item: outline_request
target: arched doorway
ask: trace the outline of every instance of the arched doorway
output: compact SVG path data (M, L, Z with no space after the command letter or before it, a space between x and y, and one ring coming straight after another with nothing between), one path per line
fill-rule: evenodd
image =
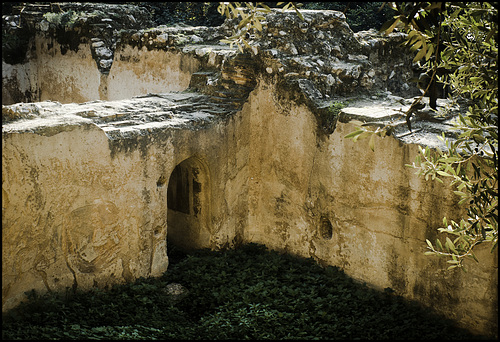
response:
M208 169L201 160L195 157L191 157L177 165L171 173L168 185L167 194L167 244L176 248L183 252L189 252L190 250L209 247L210 238L209 219L209 200L210 189Z

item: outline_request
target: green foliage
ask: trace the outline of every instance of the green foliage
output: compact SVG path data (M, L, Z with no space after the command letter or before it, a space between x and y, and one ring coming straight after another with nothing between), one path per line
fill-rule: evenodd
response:
M246 244L237 249L220 252L200 250L175 264L160 278L142 278L132 283L116 286L106 291L97 289L86 292L39 295L32 291L29 301L2 315L2 339L106 339L110 340L137 339L246 339L425 339L429 338L452 339L474 339L479 337L455 327L451 322L429 310L386 291L380 292L352 280L336 267L323 267L311 260L267 250L264 245ZM187 295L179 301L172 300L163 289L170 283L180 283L188 289Z
M240 2L220 2L217 10L222 15L229 19L241 18L232 36L222 40L221 42L230 44L231 48L235 43L242 54L245 48L252 52L251 46L254 42L255 34L262 31L266 14L271 12L271 8L262 2L257 2L255 5L251 2L244 3L244 8ZM299 5L295 5L295 3L290 2L282 8L285 10L290 7L294 8L299 17L303 20L302 16L298 10ZM276 4L279 6L284 2L280 2Z
M330 105L330 111L332 114L333 115L338 116L343 108L347 105L341 101L336 101Z
M370 137L369 144L370 149L373 151L375 150L375 136L383 137L389 134L388 133L387 126L382 128L378 127L373 131L367 128L363 127L363 123L355 121L351 121L351 123L359 125L356 130L346 135L344 138L352 139L355 143L357 140L361 140L365 138Z
M478 261L473 252L475 245L485 242L492 242L491 251L497 246L498 236L498 45L498 10L489 3L450 3L446 9L439 7L443 19L436 35L442 32L441 39L437 41L445 47L440 51L440 58L433 59L429 58L439 45L422 43L415 58L419 61L425 57L424 68L435 71L439 68L446 69L450 74L437 77L439 81L450 85L454 91L454 95L469 99L470 104L467 113L459 116L455 126L460 133L455 141L441 137L446 144L447 151L432 151L422 148L413 167L417 168L418 174L440 180L438 176L451 179L451 185L456 187L455 194L460 197L459 203L467 207L467 218L462 218L459 222L443 220L444 227L438 230L450 236L445 236L445 242L437 241L434 245L428 241L430 251L426 254L448 256L449 269L463 266L463 261L468 258ZM418 32L415 27L409 33Z
M434 150L427 148L420 148L420 153L411 167L416 168L418 174L428 179L442 181L440 177L450 178L450 185L456 188L455 194L460 197L459 204L466 206L467 216L458 222L444 218L443 225L438 231L445 234L444 241L436 240L435 244L427 240L429 251L425 254L449 257L449 269L460 267L465 270L463 262L468 258L478 261L473 252L474 247L481 243L490 242L492 253L496 247L498 240L498 45L498 7L486 2L452 3L395 3L391 5L399 14L382 26L381 31L390 32L399 25L403 26L407 33L407 45L416 53L414 61L431 75L430 85L433 80L449 85L453 91L454 98L469 103L467 113L458 117L454 128L459 132L457 139L447 139L444 135L440 138L447 146L446 151ZM364 133L359 130L345 136L351 139ZM408 123L411 111L407 115ZM428 86L423 95L427 94Z
M79 14L71 10L68 11L59 13L49 12L44 14L43 16L49 23L54 25L56 27L73 27L76 22L77 18L83 16L83 12Z
M342 109L346 106L347 102L340 101L336 101L331 103L329 107L325 110L323 109L318 111L319 118L320 120L320 124L324 129L329 131L335 128L335 126Z
M223 20L217 11L218 2L133 2L129 4L137 5L146 8L152 15L153 19L157 25L175 25L181 23L193 26L217 26L223 23Z
M379 29L383 23L390 19L394 11L387 6L383 6L383 2L304 2L302 9L327 10L335 10L343 12L346 17L346 21L351 29L355 32L364 30L368 30L372 28Z

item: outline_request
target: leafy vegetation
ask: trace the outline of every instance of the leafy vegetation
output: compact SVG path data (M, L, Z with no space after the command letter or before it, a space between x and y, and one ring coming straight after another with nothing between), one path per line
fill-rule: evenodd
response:
M152 14L157 25L171 25L181 23L194 26L219 26L224 20L217 10L220 2L123 2L147 8ZM371 28L378 28L385 22L390 19L393 12L389 7L382 7L383 2L304 2L301 7L298 3L297 6L304 9L327 10L335 10L344 12L346 16L346 20L353 31L367 30ZM245 8L249 3L251 7L269 8L274 8L283 6L284 2L267 2L245 3L241 2L239 5ZM230 3L236 7L240 7L235 3Z
M345 101L346 103L345 103L341 101L334 101L330 106L330 110L332 115L337 116L340 114L342 109L346 106L347 101Z
M115 286L108 290L95 289L85 292L39 295L32 291L29 301L4 314L2 322L2 339L207 339L460 339L479 339L480 337L453 326L452 322L426 309L392 294L389 290L380 292L352 280L336 267L323 267L311 260L267 250L263 245L247 244L236 249L220 252L200 250L173 264L163 276L158 278L142 278L132 283ZM187 290L183 298L173 298L164 291L170 283L181 283Z
M427 148L423 149L412 166L416 168L419 175L440 180L438 176L451 179L451 185L456 187L455 194L460 197L459 203L467 206L467 217L457 222L451 220L448 225L446 217L442 220L444 227L438 230L446 234L444 242L436 241L435 245L427 241L431 250L428 254L449 257L450 268L461 267L466 257L477 261L473 251L475 246L484 242L491 242L491 252L496 248L498 240L498 41L498 9L487 3L453 3L439 13L443 16L440 29L444 36L433 45L440 57L425 62L423 66L437 78L439 82L450 85L456 95L468 100L469 106L466 114L458 117L455 127L460 133L455 141L441 137L447 146L447 151L437 151L433 153ZM427 50L423 44L417 54L428 56L433 44ZM440 69L445 70L451 74L437 75ZM444 47L440 52L438 48L441 41Z
M498 34L498 3L478 2L417 2L391 3L391 7L398 12L392 19L382 26L381 31L388 33L398 27L407 33L406 43L415 54L414 62L419 64L429 78L429 82L423 93L405 114L408 125L411 131L410 118L421 103L423 96L428 96L430 108L436 109L436 85L441 84L452 88L452 100L468 104L468 112L459 116L454 128L459 132L456 139L450 139L443 136L439 137L447 146L446 152L422 147L414 163L408 166L416 168L418 175L442 182L441 177L450 179L450 185L457 189L453 192L460 197L459 204L464 205L467 213L459 222L443 218L443 226L437 230L444 234L443 243L439 238L433 243L427 239L429 251L425 254L448 257L449 269L459 267L465 270L463 261L469 258L477 261L473 251L476 245L486 242L491 243L491 252L496 249L498 241ZM354 139L371 135L370 148L374 135L384 136L390 125L372 132L362 126L345 137Z
M73 11L74 10L68 10L70 11L58 13L50 12L44 14L43 17L50 23L56 26L61 27L73 27L75 23L79 16L83 16L82 12L78 13Z
M146 8L152 15L153 19L157 25L174 25L182 23L186 25L197 26L217 26L222 24L224 20L221 17L217 11L218 2L124 2L124 4L134 4Z
M271 12L272 8L281 8L282 10L293 9L301 20L305 20L298 8L306 9L323 10L333 10L342 11L346 16L346 21L355 32L362 30L379 27L383 22L389 18L393 11L386 7L382 6L383 2L308 2L304 3L286 2L220 2L217 11L228 19L234 19L238 18L239 21L236 26L232 36L220 41L232 45L236 44L241 53L246 48L251 51L254 39L266 24L265 19L265 15Z
M383 6L383 2L304 2L302 9L325 10L335 10L343 12L346 17L346 21L350 28L355 32L364 30L368 30L372 28L379 29L382 25L384 23L390 19L395 12L387 6Z

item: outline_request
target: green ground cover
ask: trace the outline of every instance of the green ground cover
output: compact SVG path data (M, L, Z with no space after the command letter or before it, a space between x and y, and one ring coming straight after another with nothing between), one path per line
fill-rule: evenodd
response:
M160 278L142 278L132 283L116 286L108 290L94 290L76 293L39 295L31 293L29 301L4 314L2 321L2 339L227 339L481 339L455 326L448 320L387 291L376 291L354 281L336 267L322 267L313 260L300 258L268 250L263 245L247 244L236 249L219 252L200 250L169 266L169 270ZM172 283L182 284L188 291L181 297L172 297L165 292L166 286Z

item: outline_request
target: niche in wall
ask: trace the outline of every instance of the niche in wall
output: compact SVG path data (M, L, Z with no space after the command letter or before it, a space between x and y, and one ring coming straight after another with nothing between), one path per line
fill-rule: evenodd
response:
M208 169L201 160L195 157L191 157L177 165L172 172L169 179L167 193L167 205L168 209L167 218L167 241L170 246L173 246L185 252L196 249L209 247L210 236L209 221L209 209L210 189Z
M327 217L323 216L322 215L319 230L320 235L323 239L327 240L331 240L333 235L333 229L332 225L330 221Z

